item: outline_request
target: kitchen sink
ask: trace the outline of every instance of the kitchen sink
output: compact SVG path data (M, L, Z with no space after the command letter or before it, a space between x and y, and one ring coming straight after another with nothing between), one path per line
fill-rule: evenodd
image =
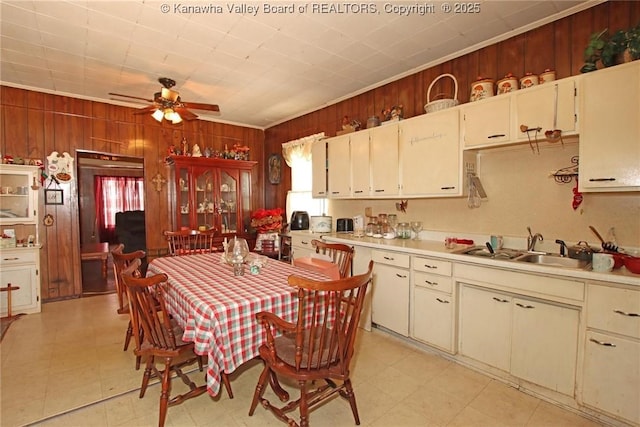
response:
M480 257L484 257L488 258L508 260L514 259L524 254L523 252L518 250L503 248L505 249L496 250L492 253L484 246L475 246L477 247L467 248L457 253Z
M539 254L529 253L518 257L515 260L519 262L524 262L541 265L559 267L583 269L591 263L588 261L548 254Z

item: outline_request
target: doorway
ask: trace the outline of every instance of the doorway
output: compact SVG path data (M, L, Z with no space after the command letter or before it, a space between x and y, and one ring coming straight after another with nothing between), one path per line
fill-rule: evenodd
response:
M77 150L76 154L78 173L78 204L81 214L79 220L82 281L82 296L88 296L115 292L112 261L108 253L118 242L115 230L115 213L121 211L144 211L144 158L90 151ZM121 198L127 198L127 202L120 203ZM137 197L137 201L129 202Z

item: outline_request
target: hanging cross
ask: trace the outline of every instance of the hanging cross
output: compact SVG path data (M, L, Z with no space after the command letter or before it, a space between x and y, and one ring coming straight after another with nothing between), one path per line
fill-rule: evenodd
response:
M156 191L159 192L163 189L162 188L163 184L166 183L166 179L158 172L155 176L151 181L154 183Z

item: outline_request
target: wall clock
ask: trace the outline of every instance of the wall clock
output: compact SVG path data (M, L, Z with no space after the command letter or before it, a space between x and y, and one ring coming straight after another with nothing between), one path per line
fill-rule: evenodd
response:
M43 222L45 226L52 226L54 223L54 219L52 215L50 214L46 214L43 219Z
M63 203L63 190L61 189L45 189L45 205L62 205Z

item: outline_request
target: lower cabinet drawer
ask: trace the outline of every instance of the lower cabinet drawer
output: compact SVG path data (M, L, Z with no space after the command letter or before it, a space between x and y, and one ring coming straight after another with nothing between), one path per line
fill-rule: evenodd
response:
M404 254L396 252L374 250L372 252L372 258L375 263L385 264L405 268L409 268L410 262L410 257L408 254Z
M453 288L453 277L448 277L413 271L413 282L416 287L426 288L446 293L451 295Z
M587 327L618 333L636 338L640 338L640 291L611 287L600 285L589 284L587 288Z

